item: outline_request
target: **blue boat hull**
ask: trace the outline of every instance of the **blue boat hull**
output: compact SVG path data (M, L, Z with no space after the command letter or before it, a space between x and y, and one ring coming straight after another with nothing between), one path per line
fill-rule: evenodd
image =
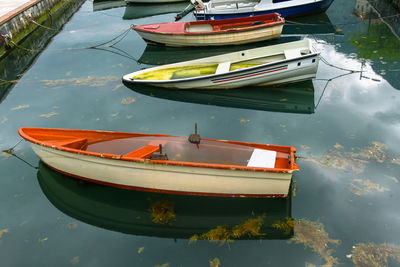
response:
M195 13L196 20L210 20L214 19L215 20L233 18L254 16L272 13L275 12L279 13L282 17L287 18L297 17L312 14L323 12L327 10L331 4L332 4L333 0L325 0L317 3L313 3L300 6L290 7L285 8L281 9L273 9L256 11L252 12L234 13L221 13L223 14L213 13L214 14Z

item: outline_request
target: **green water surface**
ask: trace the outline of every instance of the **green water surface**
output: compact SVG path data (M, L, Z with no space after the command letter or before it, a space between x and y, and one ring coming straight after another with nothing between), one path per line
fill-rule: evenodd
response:
M0 103L0 150L12 148L21 139L17 132L20 127L44 127L107 130L178 135L185 136L192 133L196 121L201 137L296 146L300 170L293 175L292 196L288 199L230 199L172 196L120 190L79 182L50 170L40 162L26 141L15 146L14 153L37 169L6 153L0 154L0 266L282 266L393 266L400 266L400 42L385 24L376 19L363 19L355 15L356 0L335 0L327 12L310 18L311 23L332 23L326 33L324 27L319 27L317 33L312 34L312 27L292 26L280 40L238 47L209 48L205 49L150 47L132 30L114 48L102 46L97 49L85 49L112 39L129 29L130 25L173 21L174 13L129 20L123 18L125 6L93 12L93 1L87 1L56 36ZM276 88L247 88L214 92L195 91L185 92L141 87L130 89L121 84L122 75L150 66L305 38L311 38L322 57L315 80ZM151 211L164 202L164 219L157 218ZM220 239L211 243L210 237Z

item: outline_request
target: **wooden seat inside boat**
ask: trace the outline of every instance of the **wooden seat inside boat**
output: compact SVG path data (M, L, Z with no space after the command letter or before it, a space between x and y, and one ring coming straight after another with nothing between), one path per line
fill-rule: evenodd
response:
M186 27L185 31L188 32L204 32L213 31L213 26L209 24L198 24L190 25L190 24Z
M82 149L86 144L88 140L85 138L72 138L74 139L70 139L61 141L56 141L50 142L56 146L60 146L75 149Z
M124 159L129 159L140 158L144 159L151 158L154 152L159 152L159 146L153 145L146 145L129 153L122 156L121 158Z

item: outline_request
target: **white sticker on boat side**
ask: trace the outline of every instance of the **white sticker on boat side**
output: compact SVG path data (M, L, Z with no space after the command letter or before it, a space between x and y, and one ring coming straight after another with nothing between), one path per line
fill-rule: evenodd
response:
M266 150L258 149L254 149L254 150L247 165L249 167L255 167L274 168L275 164L277 152L275 151Z

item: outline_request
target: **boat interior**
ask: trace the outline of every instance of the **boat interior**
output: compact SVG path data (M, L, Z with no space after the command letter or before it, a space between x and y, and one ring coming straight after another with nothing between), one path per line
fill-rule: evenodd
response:
M215 32L229 30L241 29L246 28L263 25L270 25L276 22L281 21L282 25L285 21L278 15L274 16L271 13L270 16L263 16L262 20L261 18L256 20L250 17L249 20L243 21L237 22L239 21L228 23L230 22L226 22L219 20L212 21L209 23L203 23L202 21L190 22L185 23L185 32Z
M261 2L261 0L250 0L246 1L240 0L230 0L226 1L222 0L213 0L211 1L210 2L210 7L213 9L235 9L249 7L253 7Z
M243 60L229 61L219 63L199 64L194 65L165 68L161 68L144 72L131 78L135 80L153 80L157 81L181 79L205 76L208 75L220 74L261 65L286 60L300 58L305 55L311 54L311 50L305 47L298 48L286 49L272 54L249 58L244 52L240 52L243 57L248 58Z

